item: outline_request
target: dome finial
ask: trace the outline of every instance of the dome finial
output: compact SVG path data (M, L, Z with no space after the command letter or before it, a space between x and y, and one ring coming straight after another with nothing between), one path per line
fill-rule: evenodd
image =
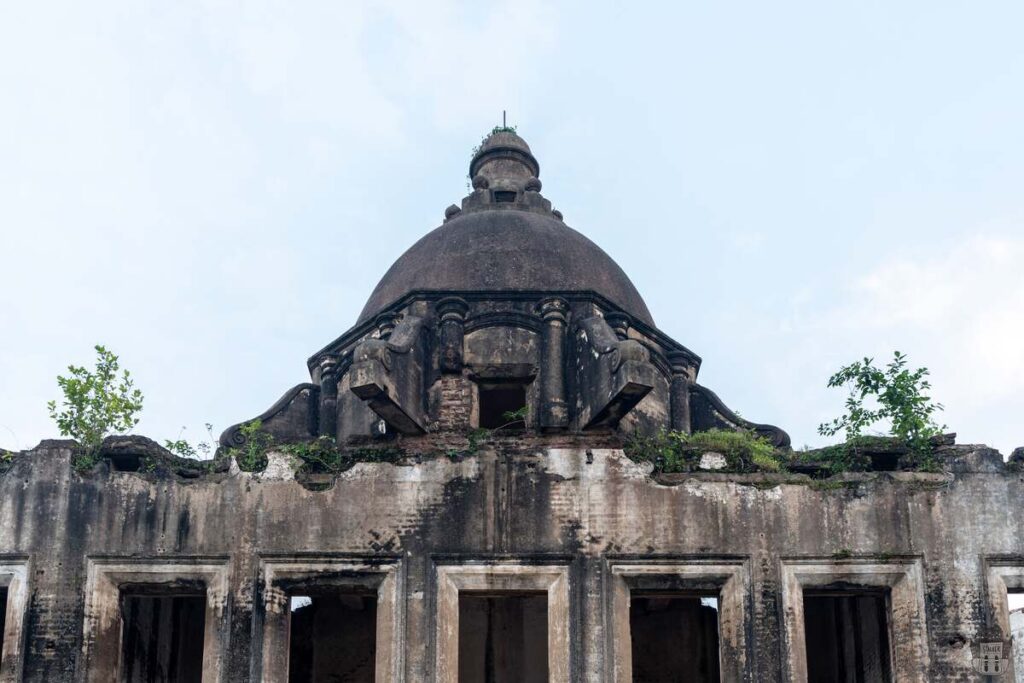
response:
M539 164L533 155L528 144L518 135L515 127L507 125L506 112L503 111L503 125L494 127L475 151L470 165L469 176L472 180L482 175L493 186L503 181L518 181L522 185L527 179L539 177Z

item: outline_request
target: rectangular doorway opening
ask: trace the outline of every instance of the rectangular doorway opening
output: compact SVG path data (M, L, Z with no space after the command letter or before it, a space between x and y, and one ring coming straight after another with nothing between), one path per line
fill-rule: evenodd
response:
M206 612L206 596L201 589L194 592L173 594L128 589L121 592L122 638L121 683L202 683Z
M526 385L520 382L497 382L493 383L481 383L478 388L479 402L479 427L486 429L524 430L526 426L525 418L526 402Z
M8 591L6 587L0 586L0 662L2 662L3 656L3 645L6 622L7 600Z
M326 591L307 594L290 596L288 683L332 683L339 680L354 683L374 683L376 676L377 597L375 593Z
M545 683L549 680L548 663L548 613L547 594L543 592L513 592L497 593L459 591L458 683Z
M805 590L803 595L808 683L887 683L892 680L888 592L879 590L833 591L815 591Z
M695 683L716 683L721 680L719 649L719 597L715 594L676 593L663 591L650 592L632 591L630 598L630 636L632 656L633 682L650 683L666 681L687 681Z

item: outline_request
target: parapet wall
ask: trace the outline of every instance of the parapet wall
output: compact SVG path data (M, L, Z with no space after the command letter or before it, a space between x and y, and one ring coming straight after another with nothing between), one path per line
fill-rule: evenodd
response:
M118 582L199 582L208 592L203 680L272 680L281 666L279 577L308 577L323 573L362 577L379 592L377 680L450 681L451 597L467 586L527 587L548 592L549 642L563 646L551 655L550 680L622 681L629 629L628 590L641 582L713 588L719 593L723 680L764 681L800 680L804 657L801 588L837 583L884 587L891 599L893 668L897 681L981 681L971 668L980 642L1010 641L1006 591L1024 586L1024 475L1003 466L997 454L981 447L957 446L947 460L954 473L874 472L817 480L791 475L679 474L652 478L648 469L625 458L621 451L543 437L498 440L467 457L409 460L406 464L360 463L317 492L295 481L287 457L274 454L266 471L256 475L231 469L188 477L117 471L106 460L85 475L71 468L72 443L50 441L17 456L0 479L0 573L9 577L9 616L0 681L99 681L116 670Z

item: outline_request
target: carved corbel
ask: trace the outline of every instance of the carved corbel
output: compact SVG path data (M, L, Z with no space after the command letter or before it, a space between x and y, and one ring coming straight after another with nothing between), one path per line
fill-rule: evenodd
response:
M423 377L424 360L423 319L415 316L406 316L396 323L393 315L383 322L387 327L387 338L369 339L359 344L354 351L353 362L349 372L351 390L394 430L409 435L425 433L425 421Z
M463 349L465 316L468 311L468 304L462 299L455 297L447 297L438 302L436 307L440 321L440 370L446 374L456 374L462 372L463 362Z
M655 387L656 370L650 361L648 351L638 341L619 338L605 319L600 317L591 317L579 322L576 335L576 346L578 381L578 422L584 430L599 427L613 427Z

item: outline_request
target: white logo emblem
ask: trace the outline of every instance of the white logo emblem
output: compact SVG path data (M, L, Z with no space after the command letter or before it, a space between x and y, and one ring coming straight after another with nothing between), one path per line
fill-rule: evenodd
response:
M990 676L1000 675L1006 672L1008 667L1008 660L1002 658L1003 646L1003 642L996 642L994 643L980 643L979 658L974 658L973 663L974 669L979 673Z

